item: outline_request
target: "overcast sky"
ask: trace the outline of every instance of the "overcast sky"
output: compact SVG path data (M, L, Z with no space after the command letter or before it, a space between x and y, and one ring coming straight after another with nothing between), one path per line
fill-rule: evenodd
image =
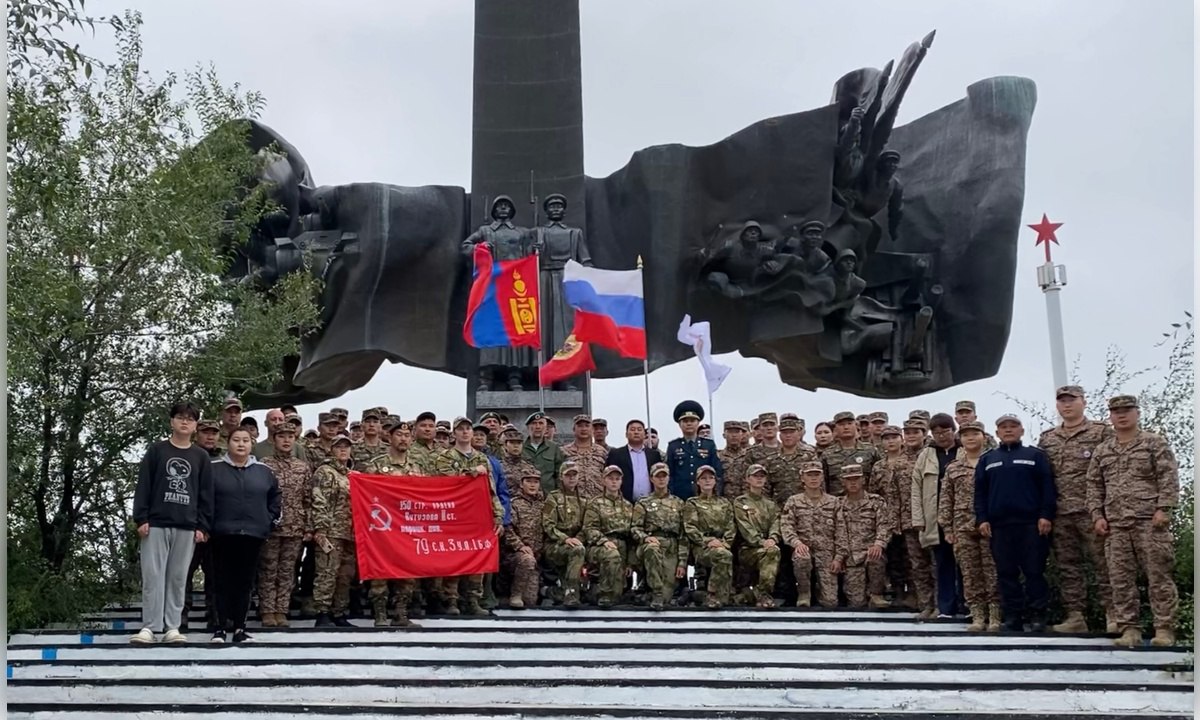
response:
M709 144L765 117L815 108L829 101L833 81L850 69L881 66L933 27L938 36L904 101L898 125L962 98L970 82L997 75L1022 75L1037 81L1038 99L1028 143L1024 223L1035 223L1044 212L1062 223L1054 259L1067 265L1070 285L1062 292L1069 363L1080 356L1083 382L1100 383L1106 346L1120 345L1137 368L1164 362L1167 348L1153 348L1163 331L1193 307L1193 4L1180 0L1089 0L930 1L919 3L818 1L726 2L691 0L581 0L585 170L602 177L623 166L635 150L661 143ZM302 150L319 184L377 181L403 185L448 184L468 187L470 182L473 3L469 0L342 0L338 3L294 0L167 2L160 0L90 0L88 10L102 15L132 6L144 14L145 67L157 76L212 61L223 80L263 92L268 103L263 120ZM1012 333L999 375L919 398L878 402L824 389L815 393L782 385L770 364L732 354L719 357L735 369L715 398L715 419L748 418L763 410L796 411L812 425L840 410L885 410L899 420L915 407L947 411L957 399L974 398L986 423L1014 407L1001 392L1032 400L1052 397L1045 305L1034 272L1043 257L1032 230L1021 233ZM427 408L448 417L464 409L465 380L399 365L385 365L369 384L333 402L301 409L312 421L317 410L341 404L354 413L382 403L408 418ZM681 398L705 399L701 371L695 359L654 372L650 378L652 422L672 438L671 410ZM594 382L593 411L616 425L645 414L641 377Z

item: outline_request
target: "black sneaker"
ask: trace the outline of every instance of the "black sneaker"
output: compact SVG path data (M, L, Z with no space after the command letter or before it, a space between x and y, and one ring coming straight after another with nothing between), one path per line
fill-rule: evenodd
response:
M1031 617L1029 624L1029 630L1033 633L1044 633L1047 628L1046 622L1043 616L1037 615Z
M333 627L335 623L333 617L328 613L318 613L313 627Z
M342 615L333 618L332 623L334 626L344 628L351 627L355 626L349 621L347 616Z
M1001 634L1022 634L1024 631L1024 626L1022 621L1018 619L1019 620L1006 620L1001 627Z
M224 630L218 629L213 634L210 642L218 644L224 643L226 640L226 634Z
M240 628L235 631L232 638L232 643L237 644L248 641L253 640L252 636L249 636L244 628Z

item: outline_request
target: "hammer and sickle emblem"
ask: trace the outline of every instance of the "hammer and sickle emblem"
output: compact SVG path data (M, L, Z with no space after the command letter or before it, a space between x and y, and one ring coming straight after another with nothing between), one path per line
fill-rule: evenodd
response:
M392 518L389 511L384 507L376 502L371 506L370 515L370 524L369 531L391 531Z

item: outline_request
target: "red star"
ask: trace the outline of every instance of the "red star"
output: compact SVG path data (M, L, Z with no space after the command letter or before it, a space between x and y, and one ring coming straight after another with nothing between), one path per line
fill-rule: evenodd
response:
M1050 243L1059 244L1054 232L1064 223L1053 223L1049 221L1047 216L1044 212L1041 223L1028 225L1028 227L1036 231L1037 235L1036 246L1045 243L1045 255L1047 264L1051 262L1051 254Z

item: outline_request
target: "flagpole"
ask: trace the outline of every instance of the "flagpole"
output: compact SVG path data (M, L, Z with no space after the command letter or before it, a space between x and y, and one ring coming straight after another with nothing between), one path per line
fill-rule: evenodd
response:
M538 225L538 198L534 191L534 171L530 168L529 189L529 200L532 210L533 220L535 268L535 275L538 291L537 311L538 315L538 354L537 358L538 372L539 412L545 414L545 390L541 378L541 369L544 364L544 318L540 268L540 229Z
M648 346L647 349L647 357L643 359L644 398L645 400L646 414L645 418L647 437L652 426L651 415L649 377L648 352ZM644 297L644 263L641 255L637 255L636 268L642 272L643 292ZM649 336L647 327L646 337ZM645 323L645 313L644 315L644 325Z

